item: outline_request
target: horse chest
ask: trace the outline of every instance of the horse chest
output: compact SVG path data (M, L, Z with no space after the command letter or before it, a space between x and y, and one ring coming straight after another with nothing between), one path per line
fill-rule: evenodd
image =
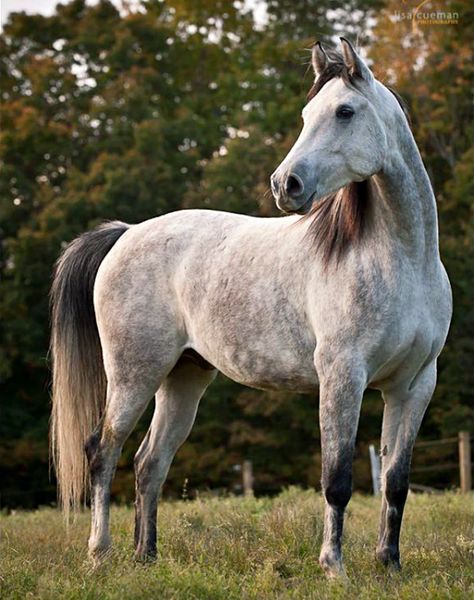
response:
M449 301L443 291L434 295L432 288L442 289L442 277L437 281L431 278L418 277L409 269L399 272L397 277L361 277L352 279L341 277L340 281L326 289L321 302L315 311L314 324L319 351L335 356L342 354L357 356L359 363L366 367L368 385L395 378L405 377L409 379L431 355L436 357L443 345L450 317Z
M409 382L414 378L423 366L437 357L445 342L451 314L449 294L436 297L437 293L433 294L430 286L420 285L416 293L409 298L409 302L403 303L392 312L380 337L368 355L367 362L369 381L375 388L379 382L381 388L403 381Z

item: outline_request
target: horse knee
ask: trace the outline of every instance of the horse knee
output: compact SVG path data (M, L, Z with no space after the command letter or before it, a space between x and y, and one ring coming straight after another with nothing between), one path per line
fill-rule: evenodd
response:
M404 506L408 494L409 484L409 472L407 467L404 463L403 465L396 465L388 469L385 478L385 487L384 492L389 506L399 508Z
M322 485L326 501L332 506L340 508L345 508L350 500L352 493L352 478L351 467L350 463L340 465L327 469L327 472L323 472Z

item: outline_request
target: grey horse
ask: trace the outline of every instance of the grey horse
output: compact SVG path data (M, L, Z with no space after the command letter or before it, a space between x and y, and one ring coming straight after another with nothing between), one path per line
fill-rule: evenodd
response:
M433 191L401 103L395 93L379 82L349 42L341 37L341 52L325 50L318 42L311 53L316 78L303 113L304 124L300 136L270 180L278 207L291 215L279 218L259 218L207 210L182 210L134 225L111 222L79 237L68 246L57 263L51 296L53 377L52 446L63 506L77 508L90 478L92 517L89 552L98 562L110 548L109 521L110 485L122 446L155 394L153 421L136 455L136 556L144 560L156 555L156 516L159 495L174 456L192 428L200 398L219 370L237 382L260 389L282 389L319 394L322 461L322 487L325 500L324 534L319 563L330 577L344 575L341 548L344 512L350 498L352 460L363 393L366 388L381 390L384 404L381 445L383 495L377 557L384 564L399 567L399 534L408 487L412 447L435 386L438 356L445 342L452 313L451 287L439 255L437 213Z

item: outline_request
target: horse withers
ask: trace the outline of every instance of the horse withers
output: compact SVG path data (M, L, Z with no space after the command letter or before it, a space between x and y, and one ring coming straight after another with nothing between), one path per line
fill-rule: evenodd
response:
M279 218L259 218L207 210L182 210L134 225L110 222L73 240L58 261L51 294L53 378L52 446L63 508L77 508L90 479L92 516L89 552L98 561L110 548L109 523L110 486L121 448L154 395L155 409L151 425L136 455L136 556L145 559L156 555L156 517L159 494L175 454L191 430L201 396L219 371L240 383L260 389L282 389L319 394L322 461L322 485L325 502L324 532L320 563L329 576L343 575L341 544L344 511L352 493L351 466L363 393L367 387L382 391L384 410L381 444L383 496L377 558L385 564L399 567L399 534L408 487L411 456L417 433L436 384L436 360L445 342L452 310L450 285L439 256L437 216L434 194L399 98L376 79L349 42L341 38L341 52L326 51L317 43L311 54L316 79L303 112L304 125L298 140L270 179L277 206L291 215Z

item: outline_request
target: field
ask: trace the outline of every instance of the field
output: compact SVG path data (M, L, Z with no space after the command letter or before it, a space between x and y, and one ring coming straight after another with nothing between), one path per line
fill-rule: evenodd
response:
M159 514L159 560L153 565L136 564L132 558L133 510L124 506L111 510L115 551L106 564L94 571L87 560L86 549L88 514L80 514L67 537L60 514L52 508L1 516L1 599L73 599L224 599L365 599L474 598L474 575L473 571L474 543L472 539L473 513L472 497L451 493L434 496L410 494L402 536L402 573L388 572L376 564L373 557L378 519L378 500L355 494L349 507L345 538L345 562L350 582L344 584L327 582L317 562L322 526L322 497L315 492L290 489L275 498L204 498L193 501L163 502Z

